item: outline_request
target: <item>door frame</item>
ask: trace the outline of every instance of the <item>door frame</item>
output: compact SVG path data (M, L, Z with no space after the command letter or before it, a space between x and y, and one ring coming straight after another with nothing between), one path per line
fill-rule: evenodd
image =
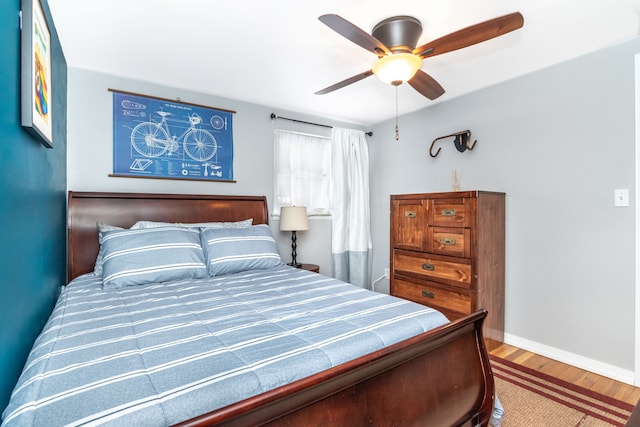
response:
M640 386L640 209L638 209L638 202L640 199L640 54L636 54L634 59L635 61L635 169L634 173L635 177L634 205L635 209L635 326L634 367L634 386Z

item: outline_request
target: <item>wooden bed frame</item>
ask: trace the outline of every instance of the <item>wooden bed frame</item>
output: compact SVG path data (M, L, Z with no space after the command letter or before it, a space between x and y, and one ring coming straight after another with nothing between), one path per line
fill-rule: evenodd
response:
M494 382L481 330L486 311L480 310L474 314L317 374L184 422L180 426L236 425L311 426L357 425L484 426L489 423L494 401ZM254 224L268 223L267 197L118 193L68 192L68 279L92 271L99 248L96 222L129 228L138 220L188 223L216 221L234 221L253 218Z

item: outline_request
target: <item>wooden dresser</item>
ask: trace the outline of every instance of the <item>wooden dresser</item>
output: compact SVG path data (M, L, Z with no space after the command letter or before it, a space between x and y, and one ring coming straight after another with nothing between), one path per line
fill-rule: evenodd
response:
M488 311L483 330L486 346L490 352L504 341L505 226L505 194L485 191L462 191L458 192L391 195L390 236L390 264L391 268L390 291L392 295L411 300L437 309L453 320L483 308Z

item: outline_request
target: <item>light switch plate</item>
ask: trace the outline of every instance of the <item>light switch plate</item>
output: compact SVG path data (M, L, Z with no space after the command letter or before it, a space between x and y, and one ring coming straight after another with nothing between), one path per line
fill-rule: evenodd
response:
M614 206L619 207L625 207L629 206L629 190L627 189L615 189L614 192Z

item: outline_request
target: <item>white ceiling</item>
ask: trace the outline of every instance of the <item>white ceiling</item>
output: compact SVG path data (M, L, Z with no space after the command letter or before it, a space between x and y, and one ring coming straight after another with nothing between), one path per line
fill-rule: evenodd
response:
M406 84L398 89L398 110L403 114L638 36L640 32L640 0L312 0L226 0L47 0L69 67L93 70L181 89L201 92L269 106L278 109L293 110L368 126L396 115L395 88L384 84L374 76L326 95L313 95L320 89L369 69L377 57L337 34L317 19L321 14L336 13L369 33L375 24L392 15L412 15L423 23L423 33L419 45L467 26L515 11L522 12L525 22L522 29L477 45L424 60L422 68L443 86L447 93L434 102L423 97Z

